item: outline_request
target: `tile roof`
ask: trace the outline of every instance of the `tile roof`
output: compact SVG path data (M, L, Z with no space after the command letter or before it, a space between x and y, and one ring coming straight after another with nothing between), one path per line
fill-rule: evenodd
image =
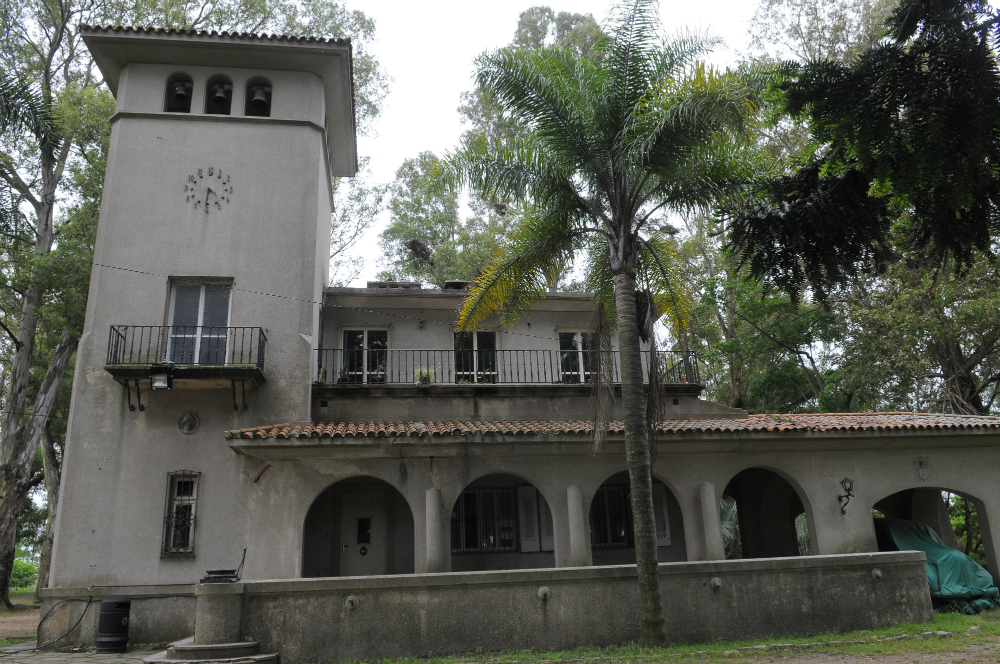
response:
M309 36L299 36L232 32L226 31L205 31L169 29L149 26L93 26L81 23L80 29L84 31L126 34L130 33L152 35L161 35L170 36L174 35L198 37L217 37L233 39L250 39L264 41L276 41L306 43L340 45L351 45L351 38L324 38Z
M1000 423L995 416L973 416L896 412L882 413L845 413L770 415L756 415L733 419L718 418L677 420L665 420L659 424L658 431L666 436L705 433L768 432L823 432L1000 429ZM345 422L315 423L294 426L285 423L227 431L224 436L229 439L281 439L306 438L407 437L496 434L515 435L556 434L591 434L594 424L588 420L577 421L511 421ZM624 429L622 421L612 421L609 426L609 433L622 433Z

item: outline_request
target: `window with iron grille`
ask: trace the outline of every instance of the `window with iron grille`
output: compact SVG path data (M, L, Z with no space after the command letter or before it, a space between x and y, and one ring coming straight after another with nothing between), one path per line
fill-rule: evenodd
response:
M482 488L465 490L459 498L453 511L451 524L453 553L474 552L513 552L518 550L516 488Z
M177 471L169 474L161 557L193 557L197 498L199 473L191 471Z
M594 498L590 514L592 547L597 548L626 548L634 545L631 529L630 507L628 498L627 487L620 485L606 485L600 487Z

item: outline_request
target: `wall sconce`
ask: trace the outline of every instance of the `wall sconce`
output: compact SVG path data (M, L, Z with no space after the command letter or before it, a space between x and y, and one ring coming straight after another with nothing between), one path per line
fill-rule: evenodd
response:
M151 384L151 389L155 390L168 389L172 389L172 367L169 365L153 365L151 368L150 380Z
M846 507L852 497L854 497L853 490L854 481L846 477L839 483L845 491L845 495L838 496L838 502L843 502L843 505L841 509L841 513L846 515Z

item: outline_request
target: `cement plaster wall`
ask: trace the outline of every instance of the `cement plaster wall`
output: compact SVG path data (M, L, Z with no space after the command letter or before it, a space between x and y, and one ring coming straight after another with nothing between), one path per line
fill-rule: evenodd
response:
M313 350L318 333L319 307L326 278L331 198L324 128L272 119L209 118L151 113L121 116L114 122L85 325L78 353L51 578L53 587L110 583L170 583L196 580L206 568L235 567L245 542L255 540L242 484L261 469L255 460L231 453L219 431L269 421L308 421ZM246 396L247 410L234 411L232 389L149 391L149 380L141 381L143 410L128 411L125 389L105 371L110 325L166 325L172 277L229 279L233 285L230 325L263 327L267 336L264 385ZM180 470L201 471L195 533L198 559L160 559L167 473ZM220 168L233 184L232 201L207 212L184 200L188 176ZM317 114L323 100L311 91L318 79L312 74L271 72L276 89L285 83L303 92L301 107L288 113ZM129 67L127 88L161 100L166 69L162 66ZM200 417L200 427L193 435L180 434L176 422L185 411ZM140 103L131 92L125 105Z
M394 486L406 498L414 517L415 568L418 573L430 569L449 570L450 558L440 568L428 567L428 550L450 551L449 519L453 502L470 482L492 473L509 473L538 488L553 512L556 567L572 565L569 500L575 486L582 499L580 528L587 532L585 519L597 488L610 477L627 469L620 440L612 440L603 454L592 455L587 435L471 436L389 440L365 438L232 441L233 447L272 466L257 485L244 484L256 524L247 562L248 578L294 578L300 575L304 517L314 499L329 485L347 477L376 477ZM872 506L884 497L908 488L946 489L976 498L990 569L995 575L999 532L995 531L999 506L994 469L1000 466L1000 448L997 434L937 434L898 432L874 434L823 434L751 436L715 435L660 440L653 474L670 489L682 513L687 561L705 560L721 556L721 534L718 528L718 501L730 480L745 468L767 468L788 480L802 502L809 528L812 554L838 554L877 550L871 514ZM428 529L427 490L439 489L442 507L438 527ZM845 475L855 480L855 497L842 515L839 482ZM577 560L590 565L592 558L587 535ZM712 486L714 499L703 509L703 486ZM922 479L913 460L918 456L926 460ZM437 545L426 540L428 531L443 539Z
M622 644L638 640L638 601L634 566L252 582L197 587L198 605L195 639L202 644L249 637L260 641L263 652L279 652L284 663L326 662L517 648L563 649L589 645ZM922 552L903 552L698 563L669 563L660 565L661 589L669 639L674 643L798 635L873 628L929 620L932 614ZM190 599L182 598L154 613L151 600L134 601L130 635L131 643L168 642L191 625ZM61 635L79 616L79 605L59 605L38 631L43 642ZM93 607L81 625L58 644L92 643L97 617ZM86 589L43 590L43 613L63 598L86 596ZM135 596L135 588L101 589L109 594ZM357 598L356 608L349 608L348 597Z

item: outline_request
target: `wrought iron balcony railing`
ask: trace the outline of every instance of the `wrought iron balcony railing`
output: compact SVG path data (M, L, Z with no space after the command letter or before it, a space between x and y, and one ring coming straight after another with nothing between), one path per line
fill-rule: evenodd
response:
M262 328L254 327L164 326L145 326L113 325L110 330L107 364L111 366L122 365L143 365L166 364L194 366L252 366L262 370L264 365L266 337Z
M318 349L316 383L329 385L446 384L586 384L592 382L598 363L598 352L581 350L506 350ZM700 383L697 361L694 352L672 351L658 351L655 359L659 364L661 380L665 383ZM620 383L619 351L611 351L609 361L613 383ZM651 352L642 352L643 375L648 376Z

